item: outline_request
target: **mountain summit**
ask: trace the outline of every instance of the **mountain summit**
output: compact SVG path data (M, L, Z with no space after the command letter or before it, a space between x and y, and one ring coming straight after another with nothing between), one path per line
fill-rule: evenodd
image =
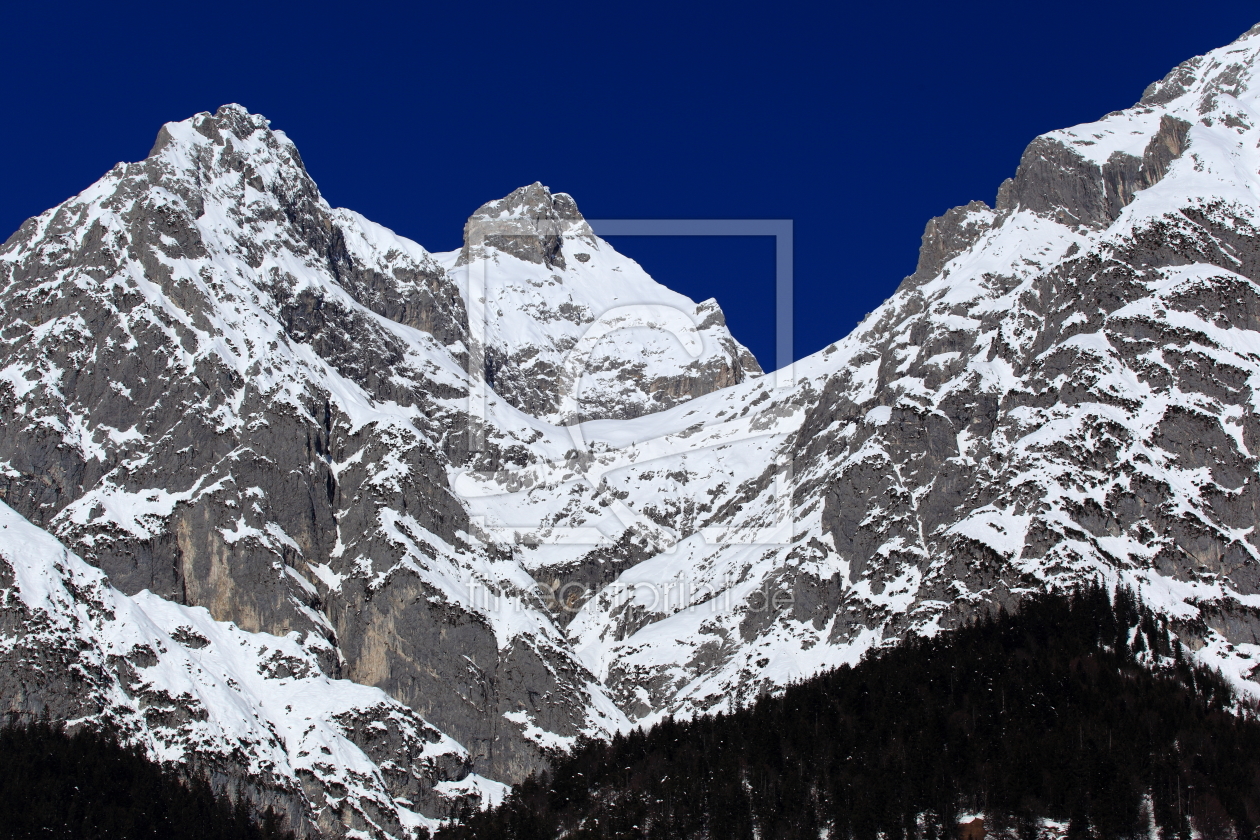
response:
M470 327L483 347L484 376L497 395L528 414L557 424L593 419L628 419L672 407L693 398L762 375L754 356L731 336L715 299L698 304L657 284L640 267L594 235L572 197L536 183L480 207L465 224L465 244L455 260L445 259L454 282L478 300ZM658 318L661 310L683 314L697 346L690 347ZM584 353L578 344L599 323L609 331Z
M471 216L465 226L464 245L459 261L466 263L472 259L486 256L488 247L521 260L563 270L567 268L564 252L565 238L578 237L587 250L598 247L593 234L583 218L571 196L563 193L554 194L539 182L518 189L502 199L485 203Z

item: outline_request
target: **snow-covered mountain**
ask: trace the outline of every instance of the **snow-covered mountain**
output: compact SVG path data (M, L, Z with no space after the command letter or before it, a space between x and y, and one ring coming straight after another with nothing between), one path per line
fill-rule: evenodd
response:
M533 582L504 549L472 538L461 501L448 487L447 471L478 458L488 464L536 437L533 421L496 399L482 406L497 421L481 454L469 454L464 299L436 258L353 214L325 205L286 138L236 106L165 127L151 156L139 164L120 165L86 192L28 223L4 246L1 303L5 312L3 457L7 502L32 521L57 533L129 595L142 591L196 606L252 632L296 633L327 674L382 688L424 714L474 752L488 773L512 779L538 764L538 750L500 715L539 702L546 729L563 737L620 726L624 720L574 662L563 637L539 610L502 611L472 602L477 593L525 599Z
M851 334L782 375L765 377L726 329L715 301L696 304L663 288L591 232L571 198L532 184L472 215L461 251L437 255L321 198L286 136L236 105L166 126L147 160L118 166L85 192L25 224L0 250L0 494L8 505L0 552L9 567L3 640L17 679L0 682L0 705L117 724L162 759L194 759L327 832L398 836L466 798L496 796L490 779L513 783L584 733L597 736L663 716L723 709L912 633L936 633L1031 592L1099 577L1128 584L1174 621L1184 642L1248 690L1260 648L1260 543L1256 534L1260 358L1260 27L1229 46L1182 64L1126 111L1035 139L992 207L975 201L928 223L917 271ZM72 686L78 672L90 673L91 703Z

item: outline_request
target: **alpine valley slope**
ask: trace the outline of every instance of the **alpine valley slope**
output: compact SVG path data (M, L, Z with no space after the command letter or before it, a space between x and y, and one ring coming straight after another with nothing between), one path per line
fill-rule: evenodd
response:
M1015 177L1002 185L994 208L975 201L928 222L917 271L849 336L784 372L749 381L649 417L582 426L595 459L587 474L677 539L655 537L668 551L647 550L626 539L597 554L554 545L521 548L522 563L540 580L574 580L596 591L566 627L570 643L624 712L636 722L724 709L913 633L933 634L1033 592L1099 579L1128 586L1173 622L1185 643L1253 695L1260 648L1260 474L1260 219L1260 30L1259 26L1229 46L1187 61L1147 90L1138 104L1093 123L1044 135L1028 146ZM533 477L513 493L473 500L474 511L508 521L526 511L549 527L614 523L610 507L592 524L596 493L581 485L562 495L560 477Z
M462 251L436 255L322 199L288 139L236 105L166 126L146 161L118 166L87 191L25 224L0 250L0 482L20 542L2 544L16 583L7 585L2 706L120 722L160 759L197 761L249 782L256 798L282 797L322 831L397 836L500 781L515 782L582 733L598 735L661 717L723 709L912 633L935 633L1032 592L1099 578L1128 585L1174 622L1182 641L1248 691L1260 651L1260 537L1256 535L1260 440L1260 27L1229 46L1182 64L1126 111L1035 139L992 208L975 201L928 223L917 271L847 338L767 378L726 330L715 302L696 304L662 288L590 231L570 198L533 184L473 215ZM326 755L311 763L291 716L320 716ZM314 709L283 698L310 680L345 699ZM219 681L184 693L169 674L200 667ZM55 609L39 607L28 577L61 585ZM73 676L87 669L99 701L80 708ZM619 315L630 304L683 317L644 322ZM582 336L598 326L634 325L583 349ZM206 666L235 637L251 652ZM46 529L108 578L65 558ZM568 363L578 349L590 374L579 379ZM296 663L268 672L274 650Z

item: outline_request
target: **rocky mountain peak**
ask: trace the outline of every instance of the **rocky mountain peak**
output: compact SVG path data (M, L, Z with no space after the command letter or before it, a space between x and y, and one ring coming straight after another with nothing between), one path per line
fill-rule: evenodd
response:
M246 138L259 131L270 131L270 121L261 115L252 114L243 106L231 102L219 107L215 113L201 112L188 119L165 124L160 130L148 157L158 154L170 144L188 140L188 128L201 135L207 140L222 145L229 136L238 140Z
M185 120L168 123L162 127L144 163L159 166L157 171L192 177L197 188L230 174L236 176L241 188L247 186L261 193L268 193L287 203L305 193L320 203L318 190L307 173L296 147L283 132L271 129L269 120L236 104L226 104L213 113L203 112Z
M1134 107L1110 113L1096 122L1046 133L1034 139L1022 155L1018 170L999 190L995 207L1004 217L1023 209L1079 230L1102 230L1114 222L1139 193L1162 181L1172 162L1186 150L1193 126L1209 128L1220 123L1239 131L1250 129L1260 57L1260 31L1253 29L1228 46L1188 60L1148 88Z
M1141 193L1163 180L1173 163L1187 151L1194 127L1210 128L1219 123L1240 132L1250 129L1254 82L1260 70L1260 24L1228 46L1181 63L1158 82L1150 84L1134 107L1110 113L1096 122L1049 132L1034 139L1023 152L1016 174L1001 185L992 209L982 200L957 207L929 221L924 232L918 266L909 279L913 285L937 275L949 261L969 250L984 234L1023 210L1083 233L1107 229Z
M582 216L573 198L565 193L553 193L538 181L530 185L519 188L504 198L484 204L471 216L465 226L461 262L466 263L487 248L509 254L525 262L565 269L564 240L578 238L589 248L598 248L594 235Z
M504 198L484 203L471 218L527 218L535 220L579 221L583 218L573 198L565 193L552 193L550 189L537 181L531 184L518 188Z

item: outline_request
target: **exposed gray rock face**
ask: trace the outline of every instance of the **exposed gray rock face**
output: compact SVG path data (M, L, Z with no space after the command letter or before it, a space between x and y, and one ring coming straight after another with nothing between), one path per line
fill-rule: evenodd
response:
M1180 156L1186 145L1190 122L1168 114L1160 116L1159 129L1152 134L1140 157L1124 151L1115 151L1102 163L1089 159L1057 137L1048 135L1036 139L1024 152L1016 176L1002 184L995 207L1000 212L1011 213L1018 209L1026 209L1068 225L1105 228L1117 219L1122 209L1132 201L1136 193L1152 186L1163 178L1171 162Z
M445 814L498 789L498 785L470 774L471 756L411 710L378 690L322 675L316 658L291 638L247 633L233 625L214 621L205 610L180 606L146 592L132 599L108 585L103 575L0 502L0 663L0 711L11 719L47 715L59 720L102 727L143 745L157 758L177 762L181 770L202 774L234 795L245 794L261 808L274 807L300 835L339 834L349 828L377 835L401 836L420 819L416 811Z
M563 193L553 194L538 181L531 185L520 188L504 198L486 203L471 216L465 226L464 236L465 242L459 260L463 264L492 255L491 251L507 254L525 262L562 270L566 268L564 249L565 239L576 239L575 245L589 249L599 248L595 237L579 211L572 197Z
M929 221L924 231L916 271L910 276L916 281L923 281L937 276L949 261L971 248L983 233L992 228L995 218L995 212L984 201L973 201L964 206L953 208L944 214Z
M909 282L918 283L938 276L948 262L971 249L982 235L1003 217L1024 208L1070 226L1105 227L1113 222L1137 193L1158 183L1185 149L1191 123L1166 113L1159 116L1159 128L1151 135L1140 157L1118 150L1100 164L1088 159L1058 137L1050 135L1037 138L1025 150L1015 177L1002 183L994 209L981 201L973 201L929 221L924 233L917 267Z

